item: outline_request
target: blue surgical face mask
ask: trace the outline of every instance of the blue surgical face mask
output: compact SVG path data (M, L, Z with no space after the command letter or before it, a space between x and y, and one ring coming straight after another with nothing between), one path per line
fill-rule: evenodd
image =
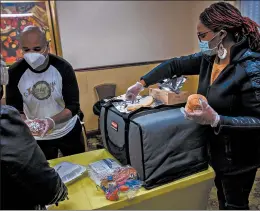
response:
M209 46L209 42L213 40L217 35L217 34L209 41L200 41L199 39L199 46L202 53L206 55L211 56L216 55L218 50L218 46L221 41L213 48L211 49Z

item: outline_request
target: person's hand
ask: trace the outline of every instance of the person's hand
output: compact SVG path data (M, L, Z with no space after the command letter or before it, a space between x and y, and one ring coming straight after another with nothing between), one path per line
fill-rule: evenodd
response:
M201 109L200 110L196 110L192 112L188 112L183 109L184 115L186 119L192 120L199 124L204 125L212 125L210 126L215 127L217 126L219 121L220 121L220 118L218 114L207 102L202 99L198 99L200 100Z
M43 137L50 131L55 128L55 122L50 118L46 118L44 119L39 119L29 120L25 120L25 122L28 126L30 130L31 131L33 136L39 136Z
M144 89L143 85L139 82L137 82L137 83L128 88L126 94L126 99L130 101L134 101L140 92L144 90Z
M45 125L43 121L39 119L30 120L28 119L24 121L26 123L30 130L33 136L40 136L45 127Z
M55 123L53 119L49 118L47 118L40 120L44 125L44 127L42 131L41 132L41 137L44 137L47 133L55 128Z

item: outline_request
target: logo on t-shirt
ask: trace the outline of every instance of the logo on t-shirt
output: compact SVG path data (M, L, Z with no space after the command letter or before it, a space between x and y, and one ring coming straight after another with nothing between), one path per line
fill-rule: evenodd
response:
M42 81L37 82L34 86L33 86L26 89L26 90L23 94L25 98L26 98L32 94L38 99L36 95L37 95L33 94L33 87L39 88L41 88L39 85L38 87L39 83L43 85L42 88L46 87L46 83L48 82ZM51 92L54 92L54 88L56 84L56 82L54 81L50 83L48 83L47 88L47 91L49 86L51 88ZM40 90L40 91L36 90L34 90L38 93L42 92L41 89ZM43 98L38 98L42 100L45 98L41 99ZM41 97L42 95L43 94L39 94ZM44 91L43 92L44 94Z
M51 94L51 86L45 81L38 81L37 83L33 85L32 90L32 92L33 96L39 100L44 100L49 98Z

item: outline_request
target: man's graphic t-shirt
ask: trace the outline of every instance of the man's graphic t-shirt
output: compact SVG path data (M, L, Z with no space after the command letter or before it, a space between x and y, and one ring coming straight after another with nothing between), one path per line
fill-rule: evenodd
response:
M12 106L19 110L21 113L25 114L28 119L42 118L51 117L59 113L66 108L72 112L73 116L71 119L66 122L60 124L56 124L55 130L48 134L43 138L35 137L37 139L54 139L62 137L72 130L76 123L78 118L79 104L79 90L74 71L70 64L61 58L50 54L49 57L49 63L45 69L41 71L37 71L31 68L24 59L23 59L9 68L9 72L10 80L6 92L7 90L6 100L7 104Z

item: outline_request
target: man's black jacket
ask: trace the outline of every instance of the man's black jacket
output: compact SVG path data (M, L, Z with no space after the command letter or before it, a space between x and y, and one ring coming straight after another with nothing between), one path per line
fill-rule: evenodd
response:
M23 210L34 209L39 206L43 207L46 205L56 203L64 199L67 195L67 189L54 169L50 167L43 153L37 144L26 124L22 120L18 111L12 107L3 105L1 106L0 133L1 157L1 202L0 200L1 209Z

